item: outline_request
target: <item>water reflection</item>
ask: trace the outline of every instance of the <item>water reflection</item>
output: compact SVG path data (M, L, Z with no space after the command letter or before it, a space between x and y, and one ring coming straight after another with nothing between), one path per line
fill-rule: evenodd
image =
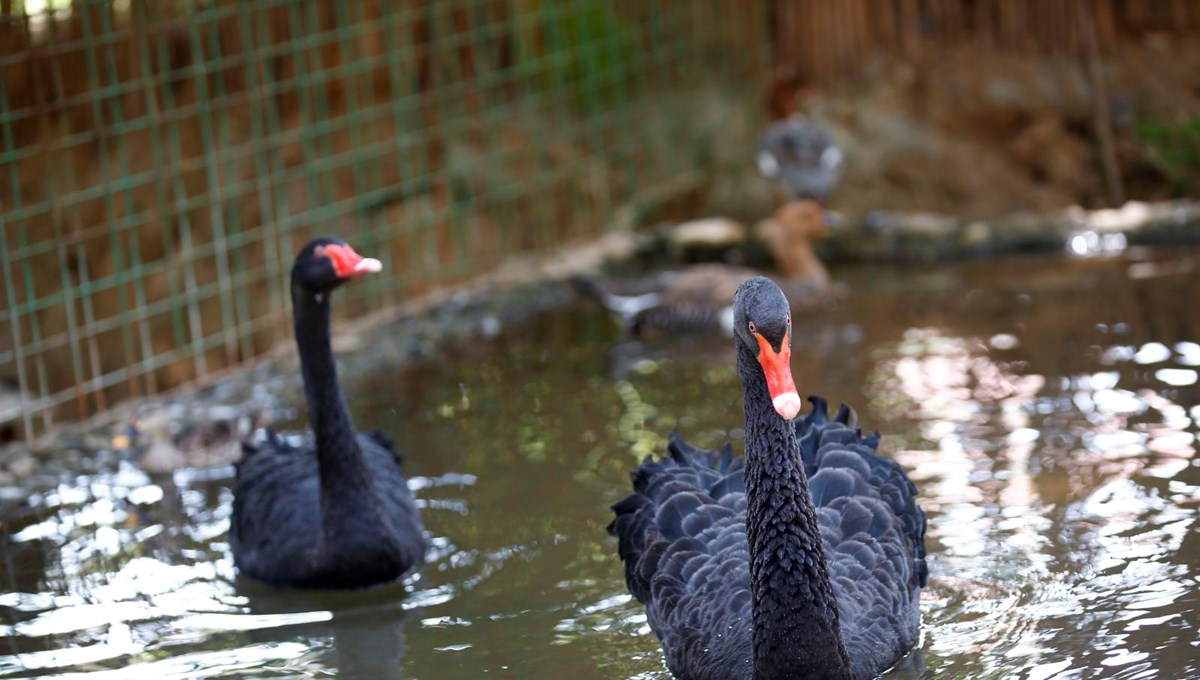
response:
M438 679L510 672L525 677L668 678L642 607L626 594L613 544L603 529L638 457L658 451L673 426L704 447L741 439L737 381L727 338L612 349L620 334L602 312L553 311L484 343L447 347L434 362L395 372L371 363L388 350L342 358L355 418L382 425L400 441L433 542L428 567L402 584L350 594L282 593L236 579L225 540L230 502L228 473L149 478L118 458L64 453L0 512L0 641L0 676L207 677L225 674ZM925 591L922 654L891 677L1197 677L1194 616L1200 603L1200 470L1194 453L1199 415L1200 278L1189 264L1193 253L1128 250L1118 258L1091 260L1037 258L916 270L878 268L836 272L852 293L830 317L798 323L793 368L800 387L857 405L863 424L884 431L883 448L910 470L929 518L930 587Z
M1167 319L1148 318L1142 293L1101 272L1090 290L1069 294L1075 283L1040 277L1010 283L1017 306L986 321L965 314L941 326L906 330L898 340L883 346L869 385L874 409L888 420L908 421L919 430L910 439L929 446L898 449L894 455L912 469L926 499L922 506L939 514L931 522L933 565L932 616L946 619L932 631L927 648L942 658L941 670L953 676L991 675L1027 668L1030 677L1121 676L1182 677L1164 668L1196 668L1188 655L1186 618L1194 613L1195 566L1181 564L1184 538L1196 531L1195 485L1182 483L1181 476L1195 477L1195 425L1178 389L1195 384L1186 367L1196 355L1186 337L1196 322L1187 314L1174 314L1176 326L1166 333ZM1046 306L1065 315L1066 324L1054 324L1035 308L1039 296L1071 304ZM1065 344L1078 348L1056 367L1045 362ZM1180 491L1169 501L1160 493L1163 479ZM1159 333L1158 340L1136 342L1148 327ZM1091 370L1080 370L1090 356L1095 358ZM1021 311L1022 296L1029 296L1028 312Z

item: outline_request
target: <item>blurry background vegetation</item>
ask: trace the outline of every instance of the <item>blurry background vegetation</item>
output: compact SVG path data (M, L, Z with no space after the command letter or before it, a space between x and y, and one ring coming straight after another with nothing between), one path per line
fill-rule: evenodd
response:
M314 233L334 232L384 262L389 274L348 289L340 311L354 316L489 271L513 255L547 250L660 219L716 212L753 219L769 212L774 197L753 171L753 143L764 122L803 109L833 126L848 153L848 173L834 205L852 217L876 208L938 210L982 217L1081 203L1090 207L1195 194L1200 187L1196 111L1200 110L1200 5L1184 0L841 0L446 0L258 0L0 0L0 418L5 438L33 436L59 419L84 417L125 397L154 393L256 357L289 335L287 273L294 250Z

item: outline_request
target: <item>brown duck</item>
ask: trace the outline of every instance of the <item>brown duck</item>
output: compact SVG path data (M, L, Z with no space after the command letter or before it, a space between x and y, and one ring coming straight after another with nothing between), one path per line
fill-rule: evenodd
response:
M757 271L744 267L710 262L639 279L598 279L576 278L571 282L581 293L598 300L607 308L617 313L636 335L654 331L707 331L719 326L727 332L731 329L734 293L744 281L759 275ZM781 206L775 213L776 227L768 241L780 273L774 279L790 300L793 313L801 314L823 309L833 300L828 272L813 249L812 239L826 237L829 232L822 206L813 200L796 200Z

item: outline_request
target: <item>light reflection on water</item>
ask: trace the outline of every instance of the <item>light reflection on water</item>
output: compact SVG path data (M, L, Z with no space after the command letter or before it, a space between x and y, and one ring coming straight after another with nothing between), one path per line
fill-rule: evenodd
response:
M486 345L449 350L444 362L396 372L345 359L356 420L386 428L402 445L433 541L428 567L401 584L355 593L283 593L236 579L228 551L229 473L149 479L125 460L82 470L50 465L0 517L0 678L60 674L102 678L250 676L260 677L453 678L508 672L524 677L667 678L643 609L625 592L614 544L602 531L638 457L659 449L672 426L704 447L741 437L737 382L728 341L696 342L676 347L611 348L617 339L607 318L591 308L547 315ZM1200 603L1200 470L1196 463L1200 288L1187 253L1135 255L1137 262L1034 259L922 270L858 269L836 272L853 293L830 318L798 322L794 367L800 388L857 405L862 423L884 431L883 448L910 470L928 515L931 582L923 597L923 661L926 677L1198 677L1197 607Z

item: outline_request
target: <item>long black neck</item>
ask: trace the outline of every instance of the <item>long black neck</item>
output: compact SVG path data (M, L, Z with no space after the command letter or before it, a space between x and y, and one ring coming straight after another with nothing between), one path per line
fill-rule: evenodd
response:
M806 477L800 463L794 425L780 417L773 408L763 371L752 351L737 340L737 361L745 395L747 531L749 539L753 629L754 679L759 680L807 677L837 678L850 677L850 664L840 632L838 609L829 578L821 536Z
M363 492L371 485L367 466L339 385L330 339L330 290L316 294L293 282L292 288L294 327L300 359L309 418L315 437L321 488L321 510L325 527L337 526L337 517L355 511L370 495Z

